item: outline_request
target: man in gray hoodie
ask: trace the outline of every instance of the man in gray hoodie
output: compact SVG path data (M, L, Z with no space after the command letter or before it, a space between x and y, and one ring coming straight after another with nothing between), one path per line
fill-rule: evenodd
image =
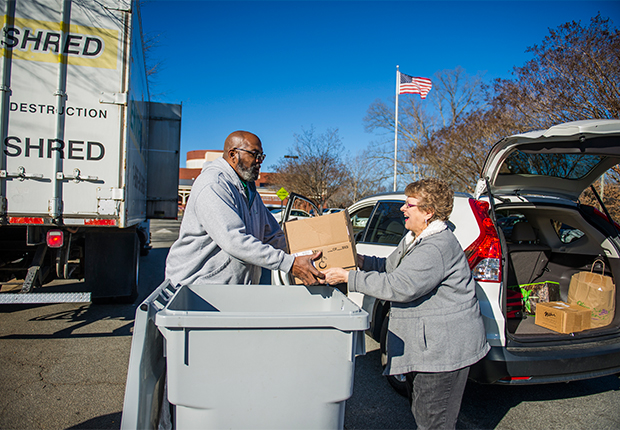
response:
M175 285L187 285L196 283L239 284L259 284L262 268L273 270L277 269L291 273L308 285L314 284L324 277L311 263L321 255L295 257L286 253L286 241L280 226L265 206L257 192L254 182L258 177L264 156L260 139L254 134L244 131L236 131L229 135L225 141L223 158L205 164L201 173L194 182L181 225L179 237L170 249L166 264L166 276Z

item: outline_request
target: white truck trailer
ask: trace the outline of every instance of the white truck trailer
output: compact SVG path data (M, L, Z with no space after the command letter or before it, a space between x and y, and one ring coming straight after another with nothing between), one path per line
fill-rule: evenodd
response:
M141 228L151 218L177 218L177 207L181 106L150 102L144 56L139 4L129 0L8 0L3 2L4 12L3 30L0 36L0 202L0 284L13 279L24 280L21 292L8 294L0 293L0 304L44 301L83 301L108 297L133 299L136 294L140 248L149 245L148 231ZM84 291L71 294L37 294L37 288L56 278L84 279Z

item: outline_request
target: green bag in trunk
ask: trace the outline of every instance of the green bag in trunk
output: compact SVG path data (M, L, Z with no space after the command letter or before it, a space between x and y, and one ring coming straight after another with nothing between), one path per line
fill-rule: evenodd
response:
M560 287L559 283L550 281L545 282L541 282L523 285L519 285L523 298L524 309L526 313L533 315L536 313L536 303L543 302L560 301Z

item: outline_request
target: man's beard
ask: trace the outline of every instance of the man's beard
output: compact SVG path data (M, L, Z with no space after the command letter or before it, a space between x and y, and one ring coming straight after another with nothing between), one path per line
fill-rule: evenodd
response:
M253 182L257 180L259 175L260 169L260 165L256 165L247 167L240 163L237 166L239 176L246 182Z

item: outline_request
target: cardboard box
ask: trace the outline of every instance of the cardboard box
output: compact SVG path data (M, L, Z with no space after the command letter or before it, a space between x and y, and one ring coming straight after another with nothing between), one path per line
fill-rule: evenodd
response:
M347 209L343 211L311 218L296 219L284 223L283 229L287 241L289 253L296 256L310 255L318 251L322 251L322 257L315 261L315 267L319 270L324 270L333 267L340 267L348 270L355 269L357 265L357 256L352 226ZM302 283L297 278L295 283Z
M566 334L570 333L579 332L590 328L590 310L577 305L574 305L559 301L553 302L538 302L535 320L535 324L557 332Z

